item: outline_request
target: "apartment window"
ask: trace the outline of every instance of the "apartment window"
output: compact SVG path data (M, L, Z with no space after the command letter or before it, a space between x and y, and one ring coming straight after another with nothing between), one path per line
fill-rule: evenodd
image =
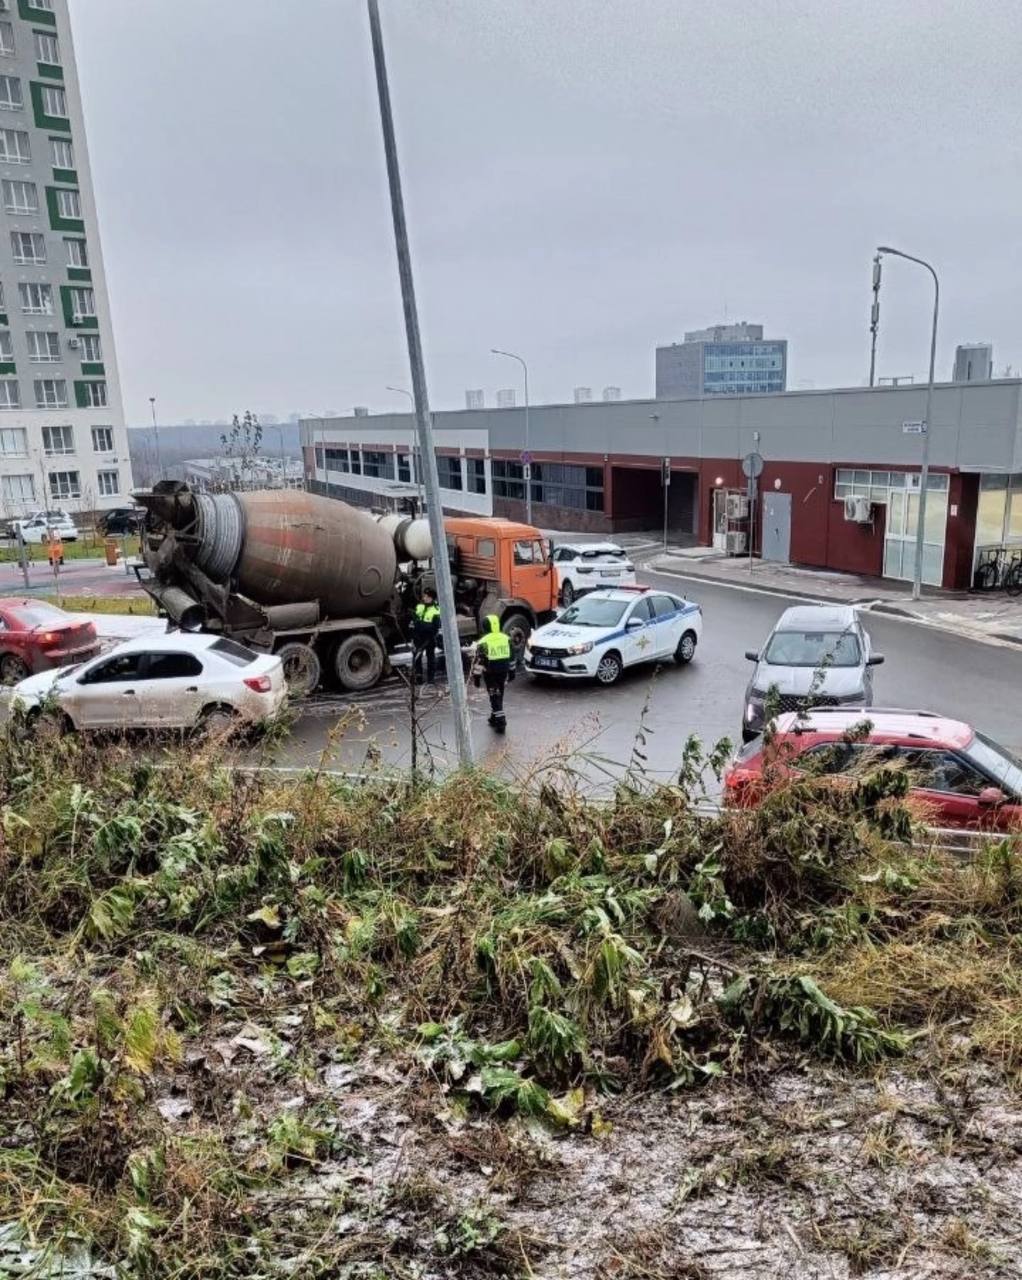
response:
M37 363L52 363L61 361L60 337L56 332L28 330L26 334L30 362Z
M12 252L15 263L34 265L41 265L46 263L46 245L45 238L41 233L13 231L11 235Z
M31 162L31 154L29 134L23 130L6 129L0 129L0 162L8 164L27 164Z
M581 510L600 511L604 510L603 479L603 468L555 463L538 463L532 465L532 500L551 505Z
M494 496L519 500L525 499L524 471L521 463L495 459L490 462Z
M442 455L437 455L437 463L440 487L452 490L462 490L463 486L462 475L462 458Z
M65 139L51 138L50 142L52 163L54 168L69 169L75 169L73 146L71 142Z
M106 471L99 471L97 475L99 491L100 496L112 496L119 493L119 475L117 470L108 470Z
M38 10L53 11L53 0L31 0L30 7Z
M103 359L100 335L96 334L83 334L80 338L81 357L84 363L99 363Z
M0 109L17 110L23 109L23 98L21 81L17 77L5 76L0 76Z
M0 428L0 457L28 457L27 432L25 428Z
M78 471L58 471L49 473L50 498L61 500L81 498L81 488L80 475Z
M64 240L67 253L67 265L71 267L78 267L87 268L89 264L86 240L74 237L69 237Z
M114 449L113 428L108 426L100 426L91 428L93 447L93 451L97 453L112 453Z
M44 427L42 431L44 450L47 456L67 455L75 453L73 434L73 428L69 425L64 426Z
M474 458L467 461L468 471L468 491L477 494L486 494L485 459Z
M77 385L81 388L80 402L82 407L101 408L107 406L107 385L105 381L82 382Z
M30 474L4 475L0 480L0 490L5 504L34 504L35 498L34 477Z
M57 209L59 216L65 219L81 219L81 206L79 192L75 190L58 189L56 193Z
M411 479L411 474L410 455L401 453L397 455L397 477L399 482L406 483L410 483Z
M0 361L10 361L14 359L13 340L11 333L5 330L0 332Z
M65 90L52 86L43 86L41 94L44 115L53 118L68 118Z
M4 206L8 213L25 215L38 214L39 208L37 186L31 182L4 179L2 184L3 200Z
M349 461L348 450L332 447L325 447L325 465L322 457L317 465L331 471L346 473L349 471Z
M15 380L3 378L0 382L0 410L9 409L21 409L19 383Z
M79 321L84 318L96 316L94 291L90 288L72 288L71 293L72 309L74 321Z
M67 408L67 385L64 379L37 379L34 385L37 408Z
M22 313L29 314L53 315L53 296L52 287L48 284L32 283L21 282L18 287Z
M35 42L36 60L41 63L57 66L61 65L57 36L36 32L34 34Z
M0 55L5 56L13 56L15 53L14 34L12 22L4 21L0 21Z

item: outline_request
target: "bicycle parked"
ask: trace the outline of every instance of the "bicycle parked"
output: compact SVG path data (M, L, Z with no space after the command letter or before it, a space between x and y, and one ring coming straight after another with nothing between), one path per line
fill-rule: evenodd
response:
M1009 547L997 546L982 549L976 567L974 578L974 591L987 592L1000 589L1013 598L1022 595L1022 546Z

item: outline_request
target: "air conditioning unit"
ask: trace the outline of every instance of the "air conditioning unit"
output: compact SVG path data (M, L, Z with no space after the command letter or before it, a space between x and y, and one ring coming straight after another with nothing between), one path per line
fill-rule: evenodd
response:
M68 346L70 349L77 350L80 346L80 339L72 336L68 340ZM0 0L1 4L3 0Z
M749 512L749 501L747 495L733 493L727 495L726 506L726 515L729 520L740 520L748 518Z
M745 531L731 531L726 534L726 550L728 554L737 555L742 554L746 551L747 537Z
M869 499L860 495L849 495L844 498L844 517L846 521L862 524L870 523L872 519L872 509Z

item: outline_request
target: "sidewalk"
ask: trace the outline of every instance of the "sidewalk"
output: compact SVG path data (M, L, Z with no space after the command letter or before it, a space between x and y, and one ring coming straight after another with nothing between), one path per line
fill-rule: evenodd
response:
M922 600L912 602L910 584L869 577L762 562L741 557L727 557L708 547L674 548L643 560L645 569L791 597L856 605L865 610L900 617L985 640L1022 645L1022 598L1008 599L1003 593L976 594L924 588Z

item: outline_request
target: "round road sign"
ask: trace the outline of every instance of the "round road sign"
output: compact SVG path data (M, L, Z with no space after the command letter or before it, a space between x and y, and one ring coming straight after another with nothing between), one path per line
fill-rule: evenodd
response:
M526 451L522 451L520 455L520 460L522 464L529 465L532 460L531 452Z
M742 469L745 476L749 478L755 478L761 475L764 468L764 461L761 455L757 452L751 452L742 459Z

